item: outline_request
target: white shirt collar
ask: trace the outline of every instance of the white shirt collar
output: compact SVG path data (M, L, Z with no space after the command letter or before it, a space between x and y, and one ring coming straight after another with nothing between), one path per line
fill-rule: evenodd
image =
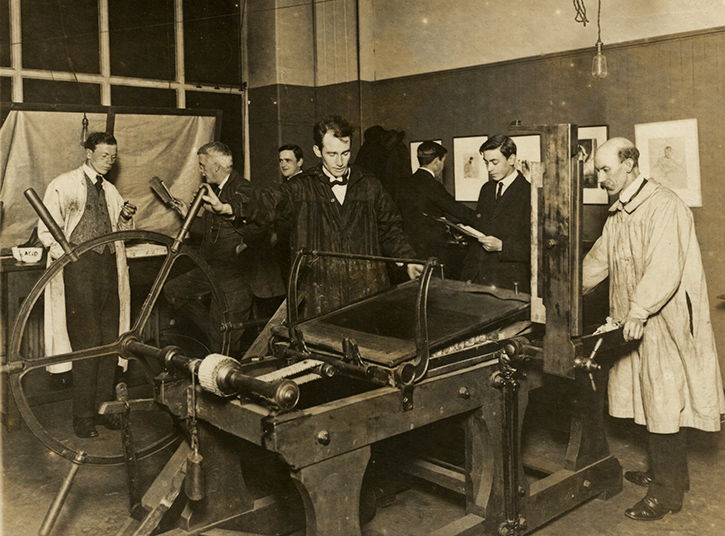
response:
M514 169L512 173L507 176L499 181L500 184L502 184L501 195L502 195L515 179L518 175L518 170Z
M637 178L626 188L620 192L619 197L619 201L623 204L628 203L631 199L637 192L646 178L640 173Z
M230 176L230 174L229 174L221 181L218 187L218 192L221 192L222 189L228 180Z
M86 163L84 163L83 166L83 170L85 173L90 179L93 184L94 184L98 181L96 179L97 175L103 175L96 171Z
M330 173L324 165L323 164L322 169L323 173L329 178L327 179L336 180L343 178L341 177L336 177ZM348 176L349 179L350 168L348 167L344 175L342 176ZM334 185L337 186L343 186L341 185Z
M422 169L426 171L432 175L434 179L436 178L435 175L435 173L431 170L425 167L421 166L420 165L419 169Z
M344 204L345 198L346 196L347 184L335 184L331 186L332 190L340 205ZM325 175L329 179L334 180L338 180L339 178L332 175L323 164L322 170ZM349 181L350 173L350 168L348 167L344 175L348 177Z

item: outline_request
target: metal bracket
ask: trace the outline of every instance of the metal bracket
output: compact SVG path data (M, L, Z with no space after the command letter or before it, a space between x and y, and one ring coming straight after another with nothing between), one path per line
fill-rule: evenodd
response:
M357 366L364 367L365 365L362 359L357 343L352 338L344 337L342 343L344 357L344 361L352 364Z
M409 411L414 409L414 401L413 397L414 389L414 384L410 384L402 387L400 391L401 395L401 407L402 411Z

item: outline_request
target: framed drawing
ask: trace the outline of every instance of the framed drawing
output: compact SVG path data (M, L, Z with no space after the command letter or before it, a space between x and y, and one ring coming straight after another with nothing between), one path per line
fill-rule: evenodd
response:
M418 141L410 141L410 147L411 165L412 173L415 173L420 166L418 161L417 154L417 150L418 146L426 140L422 140ZM443 145L442 144L441 140L430 140L436 143Z
M488 173L482 157L479 151L480 147L489 137L485 136L477 136L453 138L454 168L454 182L455 200L477 202L481 186L488 180Z
M641 124L635 125L636 145L640 152L639 167L644 177L650 177L677 193L690 207L702 207L700 180L699 151L697 119L682 120Z
M517 147L517 158L516 167L531 183L530 162L541 162L541 155L540 134L531 135L511 136Z
M608 125L598 125L596 126L580 126L577 133L579 154L583 157L584 163L583 190L583 204L608 204L609 200L607 192L598 186L596 171L594 165L594 154L598 147L602 145L608 138Z

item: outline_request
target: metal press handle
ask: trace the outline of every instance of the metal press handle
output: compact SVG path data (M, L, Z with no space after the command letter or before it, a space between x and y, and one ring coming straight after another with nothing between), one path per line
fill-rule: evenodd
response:
M56 222L51 214L33 188L29 188L24 191L24 194L35 211L46 226L53 237L60 245L65 253L70 256L71 260L74 262L78 260L77 255L73 252L73 248L66 238L62 230Z
M210 187L210 185L206 183L202 183L195 196L180 230L175 239L171 247L171 250L174 254L178 252L184 239L189 231L203 203L203 195L207 192Z

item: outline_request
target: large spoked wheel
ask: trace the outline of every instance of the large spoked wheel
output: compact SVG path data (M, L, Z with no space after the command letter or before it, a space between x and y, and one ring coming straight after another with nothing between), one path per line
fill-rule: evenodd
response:
M152 384L154 373L143 357L134 355L128 349L128 341L140 341L164 286L176 262L187 257L203 272L212 287L212 299L217 300L223 312L226 308L226 301L214 278L210 267L196 252L181 244L175 244L174 239L163 234L146 231L120 231L83 243L53 263L41 276L20 308L11 336L9 351L9 380L18 409L33 434L50 450L71 461L83 458L83 463L105 465L124 463L124 454L99 455L89 454L87 450L71 445L72 441L63 442L48 431L31 408L23 381L26 376L33 371L50 365L116 355L135 361L139 364L145 378ZM98 246L109 244L113 245L117 241L162 245L166 247L166 255L139 312L133 321L130 331L122 334L113 343L54 356L32 357L22 347L30 316L36 304L53 278L67 265L71 263L73 254L80 256ZM178 437L177 427L172 427L172 431L162 437L154 438L143 445L136 445L137 460L149 456L171 445ZM228 353L231 336L227 330L223 337L222 353ZM84 456L79 456L81 449Z

